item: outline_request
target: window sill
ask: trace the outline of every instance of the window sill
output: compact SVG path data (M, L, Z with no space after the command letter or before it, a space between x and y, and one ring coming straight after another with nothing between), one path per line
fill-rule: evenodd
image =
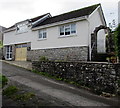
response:
M46 39L48 38L40 38L42 39L38 39L38 41L48 40Z
M71 34L73 35L66 35L60 36L60 34L58 38L63 38L72 37L76 37L78 35L75 34Z

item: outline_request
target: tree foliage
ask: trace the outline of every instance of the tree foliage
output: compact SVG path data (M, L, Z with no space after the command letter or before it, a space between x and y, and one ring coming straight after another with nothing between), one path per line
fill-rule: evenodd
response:
M115 45L116 53L120 61L120 24L119 24L115 31Z
M2 42L0 40L0 48L4 47L3 46Z

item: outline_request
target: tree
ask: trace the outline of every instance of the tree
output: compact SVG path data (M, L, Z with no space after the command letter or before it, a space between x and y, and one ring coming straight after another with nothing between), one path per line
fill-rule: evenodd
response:
M0 40L0 48L4 47L3 46L2 42Z
M119 24L115 31L115 46L116 54L120 62L120 24Z

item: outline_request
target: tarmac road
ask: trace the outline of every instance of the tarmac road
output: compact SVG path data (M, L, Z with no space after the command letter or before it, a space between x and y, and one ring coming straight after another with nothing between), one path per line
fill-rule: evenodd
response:
M8 64L3 62L2 65L2 73L6 76L11 80L15 81L19 83L29 87L38 92L36 92L38 95L42 93L49 96L50 97L49 100L54 98L56 100L58 107L60 102L61 105L62 101L67 106L100 106L104 107L103 106L108 108L108 106L112 106L112 108L116 106L118 107L119 105L119 100L115 99L112 99L98 96L89 92L89 91L82 89L77 88L71 85L65 83L61 81L58 81L38 75L29 71L25 69ZM47 101L47 98L46 99Z

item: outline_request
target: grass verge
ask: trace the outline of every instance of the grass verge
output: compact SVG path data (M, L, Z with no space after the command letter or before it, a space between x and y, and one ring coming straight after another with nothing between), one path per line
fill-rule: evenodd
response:
M11 86L7 87L7 88L3 90L3 95L4 95L14 100L18 100L17 101L19 100L22 101L26 101L30 99L35 96L35 94L31 92L21 93L20 89L19 89L15 86Z
M3 88L8 82L8 81L7 77L1 74L0 75L0 88Z
M18 88L15 86L11 86L7 87L4 91L3 89L3 95L8 96L6 97L10 97L18 91Z

